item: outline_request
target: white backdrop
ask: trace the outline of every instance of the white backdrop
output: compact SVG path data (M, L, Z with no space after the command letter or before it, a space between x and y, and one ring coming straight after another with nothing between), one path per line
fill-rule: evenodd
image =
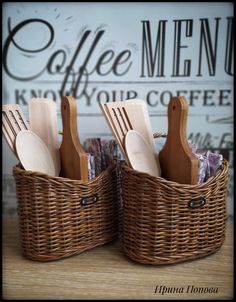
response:
M61 129L60 106L60 94L71 94L77 99L78 111L78 130L82 141L88 137L111 137L111 132L98 105L100 101L117 101L134 97L147 101L153 132L167 130L167 107L170 97L176 95L184 95L189 103L188 135L200 147L222 153L230 162L230 179L228 201L228 214L233 213L233 64L233 3L107 3L26 3L22 2L14 3L4 2L3 9L3 103L19 103L27 117L27 102L33 97L46 97L54 99L57 104L59 128ZM16 204L14 182L12 176L12 166L18 162L3 139L3 181L4 215L15 215Z

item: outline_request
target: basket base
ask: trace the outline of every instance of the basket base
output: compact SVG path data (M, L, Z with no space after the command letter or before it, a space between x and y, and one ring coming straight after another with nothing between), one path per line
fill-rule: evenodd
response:
M154 265L167 265L180 263L190 261L196 260L202 258L204 258L211 255L215 253L220 249L223 244L222 242L222 244L213 250L212 249L208 251L202 252L197 252L193 255L194 254L188 255L180 255L182 254L164 257L153 257L143 256L141 257L133 253L129 250L127 249L123 246L122 248L124 252L125 255L131 260L137 262L141 264Z
M56 253L55 252L50 255L51 254L42 254L30 253L26 251L22 250L22 255L29 260L37 261L41 262L56 261L66 258L83 253L84 252L92 249L97 247L105 245L117 239L117 235L114 236L114 237L101 241L96 244L87 245L86 248L81 249L75 248L77 249L65 252L64 252L60 250L60 252Z

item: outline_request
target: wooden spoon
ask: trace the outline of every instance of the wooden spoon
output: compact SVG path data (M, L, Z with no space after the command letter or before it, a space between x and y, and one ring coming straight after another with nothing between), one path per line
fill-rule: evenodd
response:
M31 171L45 173L52 176L55 176L55 168L53 160L49 150L44 142L40 137L30 130L23 130L17 133L15 142L17 154L20 161L25 170L29 170Z
M150 147L148 143L140 133L134 130L129 130L126 135L125 138L125 148L127 156L128 157L130 166L134 169L138 171L148 173L153 176L159 176L159 171L154 150Z
M192 151L188 143L187 138L186 130L187 122L188 106L186 100L182 97L173 97L170 101L168 107L168 130L167 139L163 148L159 154L160 165L161 164L162 177L168 180L177 182L183 184L197 184L198 180L198 160Z

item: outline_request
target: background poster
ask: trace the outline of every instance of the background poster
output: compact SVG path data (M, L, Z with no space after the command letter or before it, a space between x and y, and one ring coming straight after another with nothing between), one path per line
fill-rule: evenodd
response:
M233 215L233 67L234 63L233 58L234 43L233 38L233 3L90 3L44 3L4 2L3 7L3 33L2 37L3 57L3 103L18 103L27 117L27 102L34 97L46 97L55 100L58 110L59 129L61 129L60 106L61 95L70 94L76 98L78 107L78 130L82 141L88 137L111 137L111 132L99 107L99 102L122 100L135 97L147 101L153 132L167 130L167 106L171 96L184 95L189 104L188 135L199 147L221 153L230 163L230 179L228 191L228 214ZM11 169L17 162L3 138L3 214L8 215L16 215L15 187Z

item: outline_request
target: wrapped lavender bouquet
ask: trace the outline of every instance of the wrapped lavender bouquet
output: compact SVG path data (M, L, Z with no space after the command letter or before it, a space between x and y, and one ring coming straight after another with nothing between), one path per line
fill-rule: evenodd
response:
M209 151L204 151L200 149L197 149L195 145L190 141L189 140L189 144L192 150L192 151L198 159L199 161L199 175L198 184L200 184L204 182L209 178L212 176L214 176L221 166L223 161L223 156L220 154L214 153Z

